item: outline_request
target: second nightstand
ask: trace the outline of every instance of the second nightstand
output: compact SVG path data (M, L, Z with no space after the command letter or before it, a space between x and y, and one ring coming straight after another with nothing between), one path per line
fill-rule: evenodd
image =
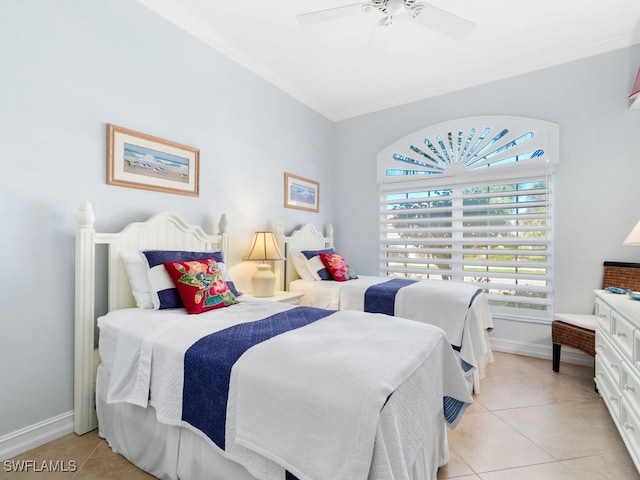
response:
M275 291L272 297L254 297L252 294L248 293L243 294L243 296L247 296L249 298L254 298L258 300L272 301L277 302L286 303L296 305L300 304L301 299L304 295L303 293L286 291Z

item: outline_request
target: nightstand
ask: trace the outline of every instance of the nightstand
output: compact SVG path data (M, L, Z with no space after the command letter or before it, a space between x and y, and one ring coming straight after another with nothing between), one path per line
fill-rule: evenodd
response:
M272 297L255 297L249 293L242 294L249 298L254 298L257 300L271 301L296 305L300 304L301 299L304 295L303 293L286 291L275 291Z

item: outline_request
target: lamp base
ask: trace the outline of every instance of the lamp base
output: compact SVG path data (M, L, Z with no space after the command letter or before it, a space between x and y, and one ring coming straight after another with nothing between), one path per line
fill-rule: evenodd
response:
M269 264L264 263L257 265L257 270L251 278L252 288L252 293L254 297L269 297L273 296L275 286L276 278L275 274L273 273Z

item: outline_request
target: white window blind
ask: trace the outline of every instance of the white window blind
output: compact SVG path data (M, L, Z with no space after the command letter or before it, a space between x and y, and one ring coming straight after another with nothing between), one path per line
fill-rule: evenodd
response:
M505 124L487 126L474 117L474 128L421 131L385 149L378 157L378 174L381 179L380 200L380 272L385 276L461 281L475 284L486 292L493 315L507 318L550 321L553 310L553 237L552 170L549 155L556 143L552 136L541 135L535 124L522 128L522 118L517 129L510 128L507 116Z
M545 176L524 181L460 185L447 189L392 190L381 194L381 271L383 275L395 277L424 278L463 281L475 284L484 289L487 294L493 312L509 316L541 318L548 319L552 305L552 224L549 181Z

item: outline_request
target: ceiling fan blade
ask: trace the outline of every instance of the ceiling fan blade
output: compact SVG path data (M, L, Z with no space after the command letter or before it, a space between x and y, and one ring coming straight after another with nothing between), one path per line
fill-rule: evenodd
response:
M353 4L302 14L296 16L297 21L302 25L306 25L323 22L355 15L363 12L363 7L370 4L367 2L360 2L362 3Z
M410 16L412 20L426 27L434 30L456 39L461 39L468 35L475 27L475 23L456 15L429 4L422 3L418 3L411 9Z

